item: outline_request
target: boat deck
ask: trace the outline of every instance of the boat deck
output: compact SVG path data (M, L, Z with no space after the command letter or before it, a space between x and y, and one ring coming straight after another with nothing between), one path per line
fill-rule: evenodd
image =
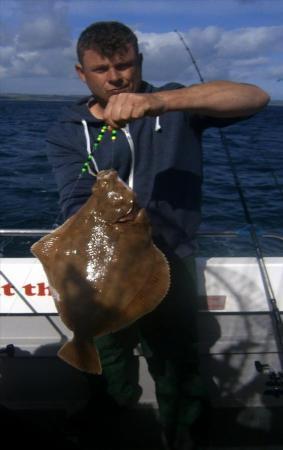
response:
M99 405L92 401L83 409L68 417L63 410L33 410L11 411L1 406L0 413L2 433L2 438L6 438L10 449L27 446L28 450L57 448L61 450L165 450L160 437L160 429L154 409L144 404L133 410L116 410L112 408L108 409L105 404L102 410ZM213 410L210 414L209 423L199 427L199 450L283 450L282 408L276 408L272 411L267 410L249 412L253 427L251 427L251 422L245 425L237 423L238 411L233 408L222 410ZM267 413L271 426L268 430L264 430L264 417Z
M137 409L127 410L115 407L100 387L89 390L85 377L62 362L55 356L62 343L58 339L68 335L58 316L54 314L54 305L46 289L46 284L33 259L3 259L1 269L5 276L3 283L4 294L1 299L0 342L0 411L1 437L9 441L8 449L18 449L27 446L28 450L58 449L63 450L165 450L161 437L161 431L154 405L154 387L147 372L144 359L140 357L140 373L144 394ZM278 397L264 395L269 378L269 372L255 370L256 361L276 372L282 367L272 319L256 262L253 258L214 258L207 261L199 259L199 276L200 298L206 297L207 305L200 313L199 322L201 340L199 344L201 369L214 406L195 431L200 443L198 450L283 450L283 404L282 379ZM267 260L275 293L281 313L283 309L282 283L283 261L282 257ZM15 351L10 356L8 349L12 345ZM37 286L38 297L30 289ZM234 290L239 284L242 289Z

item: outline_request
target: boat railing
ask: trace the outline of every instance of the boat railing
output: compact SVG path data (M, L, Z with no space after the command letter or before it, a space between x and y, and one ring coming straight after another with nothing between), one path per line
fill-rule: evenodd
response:
M13 237L22 237L43 236L52 232L55 229L0 229L0 237L4 236ZM248 227L243 227L238 230L232 231L228 230L224 230L200 231L196 233L196 237L216 237L235 238L244 237L248 235L249 231ZM274 239L283 240L283 236L277 233L271 232L267 232L259 231L260 237L265 238L270 238Z

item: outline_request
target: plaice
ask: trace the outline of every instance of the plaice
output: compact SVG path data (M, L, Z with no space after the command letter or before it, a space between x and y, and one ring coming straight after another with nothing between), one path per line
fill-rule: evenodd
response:
M57 354L69 364L81 370L92 373L101 373L101 366L98 352L94 343L94 338L114 332L126 327L154 309L164 298L169 288L170 282L169 266L163 253L153 244L150 224L145 210L138 207L134 193L118 176L114 170L99 172L90 197L80 210L59 227L35 243L31 248L32 253L39 259L44 268L57 309L63 322L73 333L73 339L64 344Z

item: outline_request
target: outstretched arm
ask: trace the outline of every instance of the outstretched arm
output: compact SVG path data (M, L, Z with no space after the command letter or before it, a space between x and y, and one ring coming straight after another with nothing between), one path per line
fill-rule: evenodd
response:
M168 91L160 91L156 93L139 94L137 93L123 93L111 97L104 111L104 119L111 127L118 128L123 126L129 121L146 116L156 116L168 111L185 110L213 117L225 118L242 117L248 116L261 110L269 102L269 97L267 93L260 88L254 85L227 81L213 81L205 83Z

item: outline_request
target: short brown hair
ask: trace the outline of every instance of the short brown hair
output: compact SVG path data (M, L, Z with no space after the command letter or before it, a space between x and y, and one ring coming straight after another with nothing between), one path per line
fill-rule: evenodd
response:
M107 22L96 22L87 27L81 34L78 40L77 47L77 53L78 59L81 64L83 63L83 58L85 50L97 50L104 56L109 57L118 52L125 51L128 44L132 44L137 54L139 53L137 37L129 27L119 22L113 21Z

